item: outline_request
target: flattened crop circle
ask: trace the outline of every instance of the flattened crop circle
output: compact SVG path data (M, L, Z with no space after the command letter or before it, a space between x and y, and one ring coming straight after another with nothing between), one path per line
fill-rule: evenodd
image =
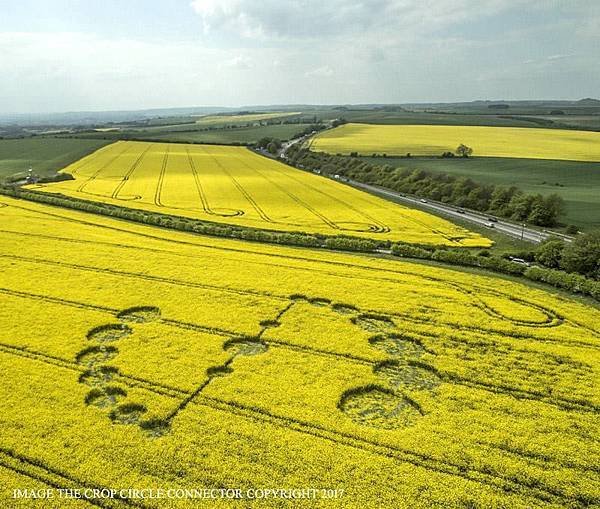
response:
M118 340L131 334L132 330L130 327L124 324L107 324L92 329L88 332L87 337L88 339L102 343L111 342Z
M134 424L138 423L141 417L147 410L145 406L137 403L129 403L127 404L123 404L114 409L110 414L110 418L113 422L121 424Z
M367 386L347 391L342 397L339 403L340 410L356 423L363 425L390 430L410 426L423 415L415 403L406 397L377 386Z
M77 354L76 359L77 363L90 367L110 361L118 355L118 351L115 347L109 346L94 346L92 347L88 347Z
M139 306L130 308L124 310L117 315L118 319L125 322L140 323L145 323L153 321L159 318L161 313L159 308L154 306Z

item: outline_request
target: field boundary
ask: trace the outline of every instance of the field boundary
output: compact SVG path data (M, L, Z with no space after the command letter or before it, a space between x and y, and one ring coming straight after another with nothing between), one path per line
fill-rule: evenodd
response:
M561 289L573 294L590 297L596 301L600 301L600 282L580 275L536 266L531 267L495 256L476 256L459 247L453 249L441 248L435 245L372 240L346 235L330 236L318 233L310 234L303 232L288 232L219 223L154 212L145 211L57 194L44 193L33 190L24 190L16 186L0 185L0 195L119 219L189 233L264 243L331 250L344 252L359 252L378 255L388 255L419 260L436 261L443 264L477 268L491 272L514 276L518 278L545 284Z

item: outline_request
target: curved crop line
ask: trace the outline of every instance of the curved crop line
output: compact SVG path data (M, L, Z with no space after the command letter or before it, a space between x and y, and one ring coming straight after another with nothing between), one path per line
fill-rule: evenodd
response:
M106 273L123 277L129 277L152 281L162 282L178 286L209 289L242 295L255 295L274 299L287 300L289 296L274 294L270 292L261 292L249 290L244 290L199 283L195 283L145 274L128 272L105 268L101 268L43 259L26 257L16 255L0 254L0 258L8 258L17 259L33 263L67 267L80 270L101 273ZM538 342L545 342L553 344L562 344L587 348L600 349L600 344L586 342L554 339L543 339L526 334L513 332L510 336L532 339ZM365 312L372 312L387 316L398 317L413 323L428 324L428 319L420 319L412 315L396 312L381 312L377 310L364 309ZM486 328L461 324L462 329L480 332L490 332L505 335L505 330L490 327ZM457 325L452 322L440 322L440 324L451 327Z
M73 175L78 175L81 170L88 165L104 154L104 151L112 147L113 143L110 143L105 146L98 149L91 154L76 162L83 163L79 165L74 169L69 172Z
M238 181L222 164L219 160L204 149L200 145L200 148L206 155L212 159L225 175L227 175L234 184L239 191L246 199L263 220L270 223L274 222L258 204L254 199L248 192Z
M392 457L397 460L432 470L447 474L460 476L474 481L495 486L497 481L508 482L517 487L532 489L536 492L541 491L544 495L528 493L537 498L541 497L545 500L548 495L561 498L566 497L563 493L547 487L540 487L537 482L531 485L514 479L508 479L498 474L475 470L465 470L463 466L429 457L414 451L404 450L393 446L381 444L344 432L340 432L322 427L318 425L271 413L261 408L251 407L234 402L219 399L197 394L193 403L232 413L278 426L332 441L342 445L361 449L374 454ZM187 396L187 400L193 392L165 386L145 380L121 374L119 378L128 381L136 386L164 396L173 397ZM474 477L468 473L480 475L493 482L487 482L478 477ZM70 368L79 371L77 368Z
M138 157L130 167L112 193L110 198L117 199L122 199L118 197L118 196L122 189L129 179L130 177L141 162L146 154L150 149L152 145L148 143L148 146L142 151Z
M227 214L223 214L216 212L210 207L208 199L201 183L200 178L191 154L188 148L186 146L187 159L192 172L195 183L202 205L203 211L208 214L213 215L224 217L233 217L242 215L245 213L242 210L230 209L233 213Z
M458 467L459 476L464 474L464 467L439 460L411 451L402 450L393 446L378 444L351 434L325 428L315 424L273 414L265 410L215 398L199 395L194 401L194 403L255 419L270 422L275 425L334 441L344 445L356 447L355 443L349 445L348 440L356 440L360 442L359 447L365 451L389 457L389 452L408 455L408 457L395 457L401 461L412 463L416 460L422 459L436 463L438 468L419 464L417 465L447 473L454 474L454 470L450 472L441 471L438 467ZM119 374L121 381L131 386L142 388L160 395L175 398L188 397L193 391L187 391L127 375ZM540 488L536 482L533 486L511 479L506 479L500 475L482 471L472 470L476 473L488 475L519 484L525 487L532 487L560 497L564 495L549 488ZM16 354L29 357L30 352L11 347L10 350L16 350ZM82 368L67 361L63 361L66 365L71 365L70 369L80 372ZM38 354L41 358L32 357L45 363L43 354ZM328 434L327 436L315 435L315 431ZM55 359L50 357L51 362Z
M379 233L387 233L391 231L391 228L384 223L376 219L370 215L339 198L329 193L306 182L302 181L291 173L291 171L282 171L281 174L293 180L302 186L307 187L325 196L331 200L337 202L353 211L359 215L360 215L372 223L376 224L380 229ZM432 229L429 226L428 229Z
M587 412L600 412L600 407L589 402L560 398L553 398L537 391L516 388L500 384L492 384L435 371L442 380L448 383L456 384L487 391L512 397L516 399L524 399L537 401L566 410L577 410ZM277 338L270 338L266 340L267 344L271 344L288 349L321 356L325 356L339 360L349 361L365 365L377 366L380 362L363 358L348 354L323 350L301 345L296 345ZM240 332L228 331L162 318L160 322L183 329L199 331L224 337L240 336ZM0 346L11 349L11 354L16 350L27 351L13 346L0 344ZM290 309L294 303L293 301L285 308L284 312ZM265 327L257 337L260 338L264 332ZM62 362L61 358L54 358L54 361ZM59 304L64 302L54 298ZM4 293L8 293L4 289L0 289ZM23 292L19 292L22 296L26 296ZM34 296L41 300L41 296ZM430 365L428 369L434 369Z
M167 167L170 148L168 144L165 150L161 167L158 178L157 185L154 198L154 204L158 207L164 207L164 206L161 200L162 189L164 182L165 175Z
M329 219L297 196L289 191L284 187L278 184L255 168L251 167L248 163L241 158L234 156L236 160L250 170L259 175L273 186L277 188L289 197L294 201L314 215L331 228L339 230L342 229L336 223Z
M288 260L306 261L312 264L316 263L314 259L296 255L269 253L247 249L218 246L196 242L191 242L182 240L168 239L154 235L79 219L70 218L60 214L36 210L20 205L11 204L12 207L42 216L54 217L56 221L71 222L128 234L133 236L158 240L172 244L188 246L216 251L232 252L246 254L253 254ZM317 263L339 267L363 270L370 272L406 275L419 278L423 280L454 287L458 291L473 298L472 292L458 283L439 277L415 273L410 271L385 269L352 263L320 259ZM588 325L573 319L565 319L565 322L586 330L596 338L600 338L600 331L594 329ZM586 343L571 341L548 340L547 342L562 343L590 348L600 348L596 343ZM371 276L363 278L402 284L398 279L379 277L375 278ZM348 276L337 273L331 273L324 271L319 271L337 277L343 277L355 279L361 276ZM521 333L517 337L534 339L538 341L543 341L539 338ZM307 270L299 267L282 265L278 265L294 270ZM408 316L397 313L388 313L393 316L399 316L411 320ZM504 333L503 331L490 329L490 332ZM11 232L7 233L28 235L20 232ZM497 293L505 297L509 295L503 292ZM74 239L57 238L74 242ZM129 246L133 249L143 249L145 248ZM476 327L472 330L485 330ZM486 291L490 292L488 288L482 287ZM473 289L480 288L476 284ZM270 265L264 262L263 265ZM40 234L30 234L35 236Z
M184 245L216 251L232 252L246 254L253 254L275 258L315 263L315 259L297 255L271 253L231 247L216 246L202 243L171 239L167 239L158 236L88 221L70 218L63 215L42 211L35 210L19 205L11 204L12 207L42 216L54 217L58 220L88 225L113 231L117 231L138 237L147 238L178 245ZM410 276L433 282L437 284L452 285L459 291L471 295L468 290L461 285L440 277L414 273L414 271L385 269L352 263L320 259L318 263L325 265L363 270L371 272L396 274L404 276ZM572 319L568 319L564 322L573 324L588 331L596 337L600 339L600 332L587 325ZM380 277L378 280L400 284L400 280ZM290 266L289 269L307 270ZM339 277L351 277L338 274L332 274ZM502 292L497 292L501 295L510 295ZM598 347L595 343L587 346ZM472 287L477 290L478 285ZM354 274L352 278L358 278ZM568 344L580 344L574 342ZM484 287L486 291L490 290ZM536 339L532 336L526 336Z
M77 192L85 194L91 194L97 196L104 196L99 194L86 192L84 191L85 187L93 181L99 176L101 172L108 168L111 164L124 154L130 147L129 145L125 145L124 149L110 159L95 172L85 181L81 183L79 187L77 188Z

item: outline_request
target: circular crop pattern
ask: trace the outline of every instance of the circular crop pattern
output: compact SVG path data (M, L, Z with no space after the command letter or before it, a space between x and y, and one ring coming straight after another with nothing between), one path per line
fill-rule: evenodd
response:
M142 421L139 425L142 430L150 437L160 437L165 435L169 433L170 429L170 425L168 421L160 419L151 419Z
M220 365L222 366L215 366L208 368L206 372L207 374L210 378L215 377L219 377L226 376L232 373L233 369L228 366Z
M374 332L383 332L395 329L395 325L393 321L389 317L381 315L369 314L362 314L352 320L355 324L366 330Z
M92 329L88 332L87 337L88 339L102 343L115 341L132 334L132 329L128 326L124 324L107 324Z
M260 327L267 328L273 328L278 327L282 324L279 321L275 320L264 320L259 323Z
M341 303L335 303L331 306L334 311L335 311L341 314L347 314L347 315L356 313L358 310L355 306L347 304Z
M139 306L126 309L118 314L117 317L120 321L135 323L145 323L153 321L159 318L161 313L159 307L149 306Z
M123 404L112 410L109 416L113 422L121 424L137 424L142 416L147 410L145 406L137 403L126 403L128 404Z
M85 399L85 403L88 405L93 405L102 408L113 406L120 400L126 397L126 392L119 387L113 386L109 386L102 388L94 388L88 393Z
M76 358L76 362L85 366L92 367L114 359L117 355L118 351L115 347L109 346L95 346L86 348L77 354Z
M331 304L331 300L327 299L328 298L314 297L316 298L312 298L308 299L308 302L316 306L327 306Z
M422 415L417 405L408 398L378 386L368 386L361 388L350 390L343 395L339 403L340 410L356 423L384 429L394 429L412 425Z
M374 372L383 379L391 386L395 388L401 387L407 390L432 390L440 384L441 380L438 374L430 367L412 362L406 363L395 361L385 361L374 368Z
M113 380L118 373L118 368L111 366L101 366L95 369L90 369L80 375L79 382L93 387L102 386Z
M386 333L373 336L369 338L369 342L373 347L381 350L391 355L406 358L413 357L413 358L422 356L425 350L421 344L413 340L396 333Z

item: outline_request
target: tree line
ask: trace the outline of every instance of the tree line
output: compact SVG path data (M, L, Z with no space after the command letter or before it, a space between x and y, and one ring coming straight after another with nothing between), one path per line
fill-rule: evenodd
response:
M386 240L376 240L344 235L329 235L266 230L242 226L225 224L155 212L146 211L62 195L45 193L9 185L0 185L0 194L16 198L132 221L139 223L191 233L275 244L371 253L390 249L393 256L432 260L448 264L483 268L497 272L518 276L535 281L540 281L571 292L590 296L600 302L600 245L600 231L578 236L574 242L568 244L556 239L549 240L535 250L513 254L513 258L517 257L536 262L542 266L531 266L511 260L508 255L498 256L485 249L475 253L465 248L450 248L424 244L418 245Z
M502 217L543 227L552 227L557 225L565 206L562 198L556 194L546 195L525 193L515 186L507 187L478 183L468 178L417 169L395 168L388 164L378 165L357 157L351 157L319 153L293 146L286 154L293 165L312 170L318 170L325 175L340 175L363 183L381 186L397 191Z

